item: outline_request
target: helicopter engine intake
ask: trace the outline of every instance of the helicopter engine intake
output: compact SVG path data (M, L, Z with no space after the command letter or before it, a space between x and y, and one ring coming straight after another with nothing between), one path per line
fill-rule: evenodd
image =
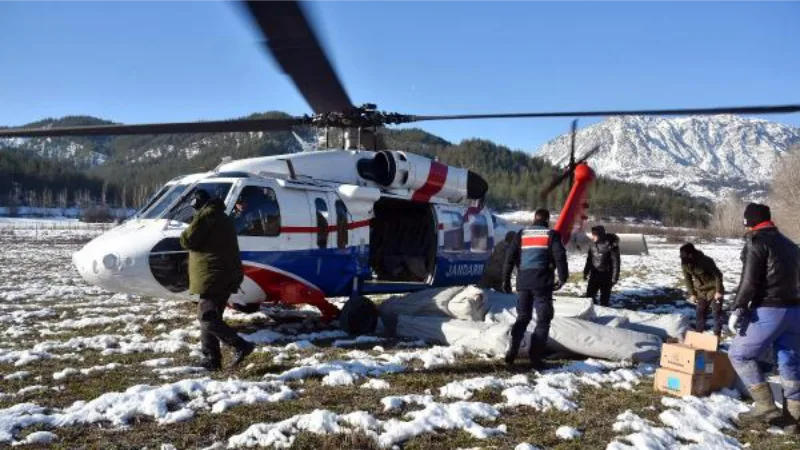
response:
M432 197L439 197L455 203L467 199L473 200L483 198L488 190L488 185L484 179L472 171L443 164L425 157L399 151L388 151L384 150L376 153L372 159L363 159L358 162L358 173L363 178L376 183L387 189L405 189L413 191L412 201L427 202Z

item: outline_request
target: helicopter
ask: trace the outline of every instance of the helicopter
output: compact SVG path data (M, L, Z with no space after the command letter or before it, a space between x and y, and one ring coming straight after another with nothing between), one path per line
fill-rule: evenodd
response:
M301 93L315 114L300 117L245 119L219 121L0 130L0 137L37 137L241 132L250 133L289 131L302 126L318 129L322 149L292 154L223 161L211 171L175 177L158 190L132 218L91 241L73 255L73 263L85 281L111 291L166 298L188 298L188 253L179 245L179 237L194 215L189 203L194 192L200 188L223 200L236 225L245 278L238 292L230 297L229 305L241 311L256 312L263 303L315 306L326 320L338 318L342 327L352 332L366 332L376 319L375 307L364 301L365 295L409 292L428 288L473 284L479 281L495 243L520 227L503 220L484 207L488 183L477 173L405 151L380 148L379 127L425 121L557 117L594 117L631 115L750 114L800 112L799 105L628 111L587 111L506 114L412 115L380 111L372 104L354 107L308 20L302 5L297 1L265 2L250 1L242 3L266 41L266 48ZM574 151L575 121L571 154L566 170L541 192L543 197L569 179L570 192L554 227L570 250L583 250L588 239L583 229L589 187L596 176L586 161L596 149L576 161ZM642 235L620 235L622 253L647 253ZM341 130L343 145L329 149L331 128ZM350 297L341 311L327 299L335 297Z

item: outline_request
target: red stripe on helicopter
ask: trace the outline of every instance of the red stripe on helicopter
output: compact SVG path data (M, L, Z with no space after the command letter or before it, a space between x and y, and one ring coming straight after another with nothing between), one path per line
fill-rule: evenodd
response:
M324 293L317 287L305 280L292 274L270 266L254 265L258 263L246 262L243 265L243 274L257 284L266 295L266 301L291 305L300 304L308 304L317 307L322 313L325 318L332 318L337 316L339 311L335 306L326 301Z
M448 171L448 166L434 161L432 161L425 184L413 194L411 200L417 202L427 202L440 191L446 182Z
M315 233L319 232L320 228L311 226L312 227L292 226L283 226L280 228L280 232L285 233ZM348 223L347 228L350 230L359 228L369 226L370 220L368 219L366 220ZM330 233L338 230L338 225L329 225L326 230Z
M533 236L523 237L521 241L521 248L542 247L548 247L549 241L549 237L545 235L546 236Z

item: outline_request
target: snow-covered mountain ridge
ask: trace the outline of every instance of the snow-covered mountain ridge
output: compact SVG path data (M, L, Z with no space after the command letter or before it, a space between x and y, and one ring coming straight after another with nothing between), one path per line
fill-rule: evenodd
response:
M597 145L601 150L590 159L590 165L598 174L621 180L671 187L696 196L717 200L732 191L746 198L760 198L764 196L777 158L795 145L800 145L800 129L759 119L751 119L731 115L666 118L634 116L613 118L577 131L576 154L578 158ZM535 155L558 165L566 165L569 153L570 138L568 133L545 144Z

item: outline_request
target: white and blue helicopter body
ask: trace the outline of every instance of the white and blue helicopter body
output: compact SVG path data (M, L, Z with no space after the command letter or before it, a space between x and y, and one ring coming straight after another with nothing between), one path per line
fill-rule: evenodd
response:
M113 291L160 297L188 298L187 251L180 247L178 239L193 215L188 203L192 191L201 188L224 200L228 213L234 214L236 202L247 195L251 215L236 218L245 282L229 301L242 309L265 302L306 303L317 306L329 318L338 312L325 298L381 293L407 292L420 289L478 283L495 242L516 227L491 214L488 209L472 206L468 185L486 184L473 173L406 152L337 150L245 159L223 163L213 171L176 178L167 184L130 220L88 243L73 259L83 279Z

